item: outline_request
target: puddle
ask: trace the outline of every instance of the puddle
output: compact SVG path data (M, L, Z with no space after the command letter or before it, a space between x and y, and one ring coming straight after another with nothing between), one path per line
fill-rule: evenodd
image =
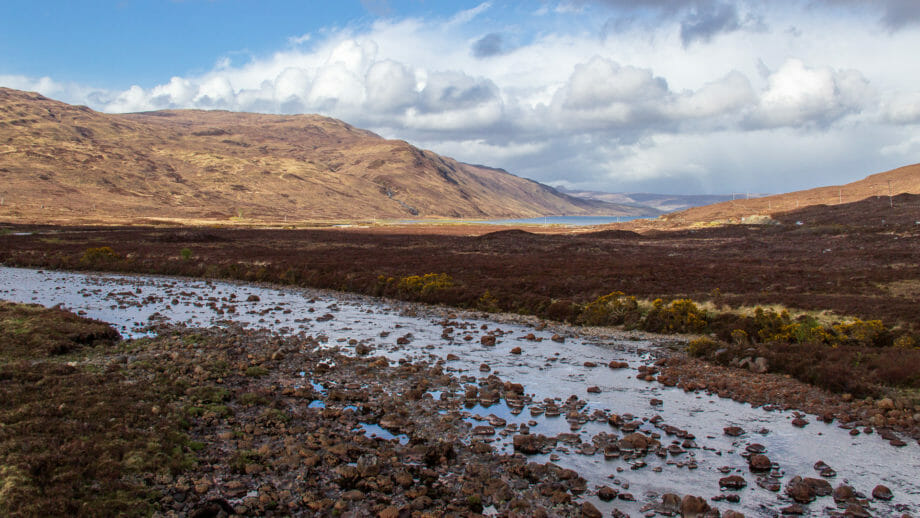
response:
M399 443L403 445L408 444L409 439L407 435L403 434L395 435L376 424L360 423L356 431L362 431L366 437L373 439L381 439L389 441L395 439L399 441Z
M501 401L486 407L474 403L459 410L471 426L492 426L495 433L476 437L487 440L500 452L513 453L512 438L524 426L533 434L565 438L549 453L531 456L534 461L551 461L576 470L587 479L590 491L601 485L628 485L637 502L604 503L587 496L607 515L615 507L632 514L664 492L711 497L722 494L718 484L722 467L736 470L749 482L737 504L716 503L722 509L734 509L753 517L790 504L784 496L758 488L742 454L749 443L763 444L770 459L779 464L784 486L792 476L818 477L813 465L821 459L838 472L831 485L848 484L868 495L878 483L892 488L896 498L890 503L872 502L874 515L898 515L905 510L920 511L920 489L915 478L920 471L920 446L911 439L905 448L894 448L876 434L852 436L847 431L808 416L810 424L801 430L791 424L792 412L772 412L701 393L691 393L636 379L636 367L649 363L657 345L650 341L584 340L570 333L562 343L551 340L556 331L473 318L445 318L446 311L364 297L314 290L268 287L238 283L162 277L81 274L0 267L0 299L56 305L111 323L125 336L143 336L152 322L183 323L192 326L226 326L229 322L288 335L312 335L324 346L347 353L385 356L394 364L400 361L443 362L445 370L463 380L464 386L476 386L490 374L524 386L529 403L516 409ZM682 448L685 452L661 458L651 453L640 459L607 459L601 451L588 456L575 451L604 434L626 435L606 422L612 414L630 416L640 431L659 434L663 447L683 438L666 434L664 425L689 432L697 448ZM581 418L574 427L564 407L571 396L577 396ZM826 515L824 507L834 505L830 498L820 498L807 508L815 516ZM400 438L375 425L363 425L364 431L385 439ZM748 433L731 438L722 432L727 426L740 426ZM628 362L629 368L613 369L606 367L612 360ZM483 345L481 338L487 334L495 336L495 345ZM316 392L326 394L326 387L307 379ZM490 425L489 416L495 417L505 421L503 426ZM450 394L429 392L436 401ZM599 393L587 393L589 386L598 386ZM647 465L633 470L639 460Z

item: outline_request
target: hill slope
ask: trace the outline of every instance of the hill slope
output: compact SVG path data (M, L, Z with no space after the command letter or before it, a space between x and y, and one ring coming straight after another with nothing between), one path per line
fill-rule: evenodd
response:
M842 185L822 187L812 189L750 199L741 199L697 207L663 216L657 221L674 226L684 226L695 223L708 223L713 222L738 223L751 216L779 214L819 205L846 205L872 197L887 200L889 195L896 196L903 193L920 194L920 164L915 164L868 176L861 180ZM850 215L854 218L861 217L857 211Z
M0 219L19 221L134 221L145 218L221 221L236 217L263 221L427 217L472 218L533 217L543 215L637 215L638 209L568 196L544 185L496 169L466 164L414 147L403 141L387 140L338 120L314 115L288 116L189 110L110 115L55 101L34 93L0 88Z

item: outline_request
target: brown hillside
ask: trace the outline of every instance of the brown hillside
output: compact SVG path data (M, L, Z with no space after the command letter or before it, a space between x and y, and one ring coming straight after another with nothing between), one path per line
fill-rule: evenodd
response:
M819 205L848 207L855 202L872 197L887 201L889 196L889 185L892 197L905 193L920 194L920 164L914 164L889 171L871 175L861 180L843 185L823 187L777 195L748 199L741 199L698 207L662 216L656 223L661 223L665 226L684 226L703 223L742 223L752 216L771 216ZM857 219L860 213L854 212L850 216Z
M147 218L177 221L226 221L230 219L264 221L434 217L463 218L533 217L543 215L637 215L635 208L570 197L541 184L496 169L466 164L414 147L403 141L388 140L337 120L314 115L288 116L189 110L110 115L48 99L38 94L0 88L0 220L19 222L134 222Z

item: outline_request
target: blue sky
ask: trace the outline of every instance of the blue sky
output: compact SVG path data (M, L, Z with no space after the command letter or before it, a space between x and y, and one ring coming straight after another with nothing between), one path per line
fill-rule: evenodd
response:
M407 0L321 1L166 0L6 1L0 21L0 86L38 91L49 97L111 113L174 108L224 109L273 113L320 113L469 162L496 166L553 185L601 190L704 193L737 191L776 192L847 182L883 170L920 161L920 26L920 3L913 0L558 0L507 2Z

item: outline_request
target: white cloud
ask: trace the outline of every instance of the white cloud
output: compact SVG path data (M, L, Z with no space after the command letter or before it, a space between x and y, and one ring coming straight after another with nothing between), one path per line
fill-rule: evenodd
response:
M920 121L920 76L903 62L920 44L920 32L906 25L884 38L859 18L824 10L819 17L796 2L773 4L654 0L638 10L627 0L547 2L527 22L539 26L516 38L513 50L506 51L505 40L493 35L510 33L508 20L492 19L500 8L487 2L447 18L379 19L369 26L327 30L290 38L286 49L239 64L223 58L206 74L173 77L154 87L113 91L60 83L46 77L0 76L0 83L110 112L181 108L211 108L278 113L322 113L471 162L497 166L537 180L611 190L634 186L723 191L750 184L752 189L778 191L792 184L777 171L790 171L817 184L832 181L831 172L844 170L853 179L909 159L916 143L906 136ZM607 19L627 10L616 34L603 36ZM584 23L561 28L552 21L557 16L571 17ZM805 172L821 168L818 159L828 160L827 176ZM794 139L819 147L815 154ZM830 150L838 141L837 158ZM882 13L894 12L891 2Z

